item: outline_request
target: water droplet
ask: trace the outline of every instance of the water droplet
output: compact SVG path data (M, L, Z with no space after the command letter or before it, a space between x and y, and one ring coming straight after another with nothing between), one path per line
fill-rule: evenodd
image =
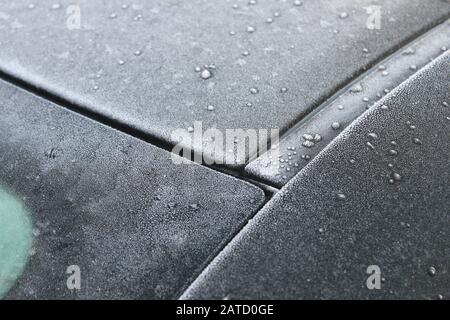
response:
M346 12L341 12L339 15L340 18L342 19L346 19L348 17L348 13Z
M307 161L309 161L311 158L311 156L307 154L306 155L302 155L301 158Z
M295 6L302 6L303 3L301 2L303 1L295 0L294 3Z
M137 49L134 53L135 56L141 56L142 55L142 51L138 50Z
M393 173L392 176L392 178L396 181L400 181L402 180L402 176L401 175L397 173Z
M367 145L370 149L375 150L375 148L371 142L366 142L366 147Z
M61 8L61 5L58 3L56 3L52 5L51 8L52 10L56 10Z
M110 19L114 19L117 18L117 14L115 13L111 13L109 17Z
M211 105L208 105L207 108L208 111L214 111L215 109L215 107Z
M433 277L435 276L437 272L435 267L431 266L430 268L429 266L428 273L429 275Z
M252 33L256 31L256 28L252 26L248 26L247 28L247 32L250 33Z
M409 127L411 130L415 130L416 128L416 126L411 124L410 120L409 122L408 120L406 123Z
M334 124L333 122L331 126L332 128L332 129L336 130L340 129L341 126L339 122L334 122Z
M422 143L422 141L418 138L414 138L413 141L415 144L421 145Z
M205 80L206 80L212 77L212 73L207 69L204 69L201 73L201 78Z
M346 198L345 194L341 193L337 193L336 197L338 199L336 200L343 201L346 199Z
M281 93L285 93L289 90L285 87L282 87L280 90Z
M411 55L415 53L415 49L411 48L406 49L405 52L404 50L402 54L405 55Z
M377 139L378 137L379 136L375 133L368 133L368 136L373 139Z
M246 57L250 55L249 51L245 51L241 54Z
M391 156L395 156L399 154L398 153L396 150L392 149L391 150L390 148L389 153Z
M417 66L415 65L410 65L410 70L412 71L416 71L417 70Z
M259 89L254 87L250 88L250 93L253 94L258 94L259 93Z
M302 143L303 146L307 148L311 148L315 146L315 143L309 140L305 141Z
M314 137L314 141L316 142L320 142L322 140L322 136L319 134L315 134Z
M350 90L350 92L354 93L358 93L363 91L363 88L361 84L355 84Z

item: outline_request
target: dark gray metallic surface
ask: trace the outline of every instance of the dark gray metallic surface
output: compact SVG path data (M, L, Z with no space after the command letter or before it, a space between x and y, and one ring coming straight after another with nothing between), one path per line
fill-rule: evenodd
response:
M450 188L450 110L448 106L450 99L450 52L448 52L393 91L350 126L278 193L208 267L183 296L183 298L262 298L266 299L299 298L411 298L436 299L449 298L450 268L449 226ZM372 265L379 266L383 280L379 291L366 288L367 268Z
M432 60L443 53L450 45L450 22L446 22L409 46L403 48L348 85L344 90L333 97L301 121L283 137L275 150L281 157L276 156L271 150L246 166L246 171L278 187L282 187L303 168L335 138L350 124L368 108ZM317 136L321 136L319 141L313 140L311 145L306 138Z
M57 298L101 299L110 298L174 298L238 230L263 203L265 195L258 188L198 165L174 165L170 153L87 119L1 81L0 86L0 184L22 199L30 213L33 226L33 246L24 272L5 298L36 298L40 299ZM71 265L77 265L81 268L82 290L68 290L66 268Z
M283 131L287 130L316 105L374 63L450 15L450 5L444 0L319 0L306 0L298 7L291 1L245 1L238 1L236 9L232 2L195 0L189 1L135 1L124 8L121 0L101 1L81 0L77 2L81 11L81 30L68 30L66 9L73 1L60 1L57 6L50 0L40 1L31 6L28 0L16 0L2 4L0 22L0 70L68 100L81 108L88 109L139 130L147 135L172 143L171 134L174 129L191 127L194 121L202 121L204 128L215 127L222 129L247 128L279 128ZM382 27L378 30L368 30L366 6L377 5L382 7ZM210 148L212 144L196 145L196 151ZM211 75L209 79L201 79L206 68ZM214 106L214 111L207 111L209 105Z

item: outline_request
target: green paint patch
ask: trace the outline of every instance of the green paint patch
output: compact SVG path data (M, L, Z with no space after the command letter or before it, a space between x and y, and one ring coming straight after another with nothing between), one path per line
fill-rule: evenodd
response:
M0 298L4 296L12 286L16 280L22 273L26 264L32 244L32 225L28 214L23 202L18 199L0 187Z

